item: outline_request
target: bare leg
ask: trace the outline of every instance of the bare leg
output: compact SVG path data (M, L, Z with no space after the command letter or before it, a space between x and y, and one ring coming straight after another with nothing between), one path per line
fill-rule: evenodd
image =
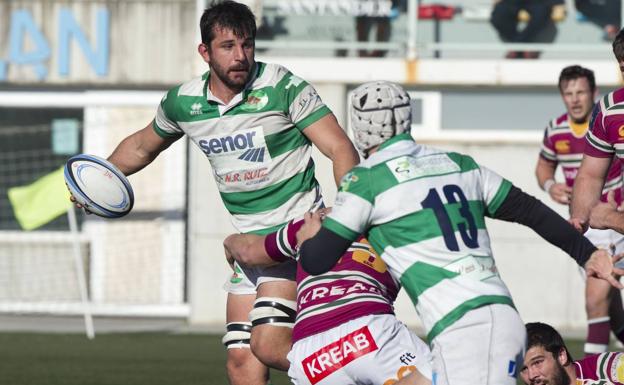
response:
M289 367L289 363L286 357L291 348L292 327L278 326L274 324L268 323L252 327L251 348L254 354L265 364L269 366L280 370L287 371ZM258 298L267 297L277 297L292 301L296 301L296 285L294 281L288 281L284 280L263 283L258 286L257 291Z
M589 277L586 282L586 309L588 321L588 335L584 350L586 354L592 354L604 352L608 348L610 332L609 307L611 286L605 281Z
M269 379L269 373L268 368L257 359L249 348L229 348L227 351L227 358L226 367L229 381L231 385L266 385ZM227 307L226 318L228 323L235 322L249 322L248 315L252 308L255 299L255 295L236 295L229 293L227 300Z

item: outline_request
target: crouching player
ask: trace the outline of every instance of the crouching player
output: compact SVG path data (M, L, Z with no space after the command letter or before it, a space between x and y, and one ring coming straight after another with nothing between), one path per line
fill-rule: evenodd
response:
M618 352L607 352L589 356L577 361L573 360L560 334L552 326L542 323L526 323L527 337L527 350L520 373L524 383L528 385L544 384L557 385L620 385L624 384L624 353Z
M379 384L388 385L398 383L423 385L431 383L430 353L427 345L411 332L394 316L393 303L400 288L389 273L385 264L375 252L365 238L360 237L352 244L332 270L320 276L310 276L298 267L296 276L297 286L297 317L292 333L292 349L287 357L290 364L288 373L294 384ZM235 260L244 265L270 265L282 262L294 257L296 253L296 233L303 224L302 220L290 222L276 232L263 236L248 234L237 234L227 237L224 244L229 261Z

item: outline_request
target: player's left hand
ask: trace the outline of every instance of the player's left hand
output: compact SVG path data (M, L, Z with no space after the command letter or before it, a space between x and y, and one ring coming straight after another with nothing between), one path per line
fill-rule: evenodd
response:
M591 256L584 266L587 276L594 277L606 280L614 287L620 289L624 289L624 286L614 277L614 273L619 276L624 274L624 270L619 268L614 267L614 262L618 260L618 256L612 258L607 250L601 249L597 249ZM621 258L620 254L619 258Z
M303 242L313 237L320 230L322 221L321 214L318 210L317 212L313 213L306 213L304 216L304 223L296 234L298 247L300 247Z
M622 215L620 209L615 201L614 195L614 191L610 191L607 195L607 203L600 202L591 209L589 220L589 224L592 228L599 229L605 229L609 228L610 218L614 215Z

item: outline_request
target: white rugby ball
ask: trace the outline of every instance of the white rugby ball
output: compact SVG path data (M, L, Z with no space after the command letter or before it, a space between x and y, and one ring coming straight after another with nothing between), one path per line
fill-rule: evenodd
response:
M69 159L65 165L64 174L65 181L70 191L78 203L91 213L108 218L119 218L129 213L133 207L134 199L133 189L124 174L111 163L104 159L93 155L79 154Z

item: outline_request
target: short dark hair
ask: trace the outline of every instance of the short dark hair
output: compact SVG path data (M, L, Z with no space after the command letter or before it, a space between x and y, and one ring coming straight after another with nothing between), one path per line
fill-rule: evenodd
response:
M527 339L527 351L533 347L542 347L553 355L556 359L563 348L567 355L567 361L563 366L567 365L573 361L573 359L564 342L560 334L551 326L547 324L538 322L526 323Z
M612 44L613 52L615 56L618 61L623 61L624 59L624 28L619 31L614 40Z
M200 21L200 26L202 43L209 45L214 38L215 34L215 28L226 29L232 30L235 36L240 37L252 37L254 40L256 36L256 24L254 15L246 5L229 0L223 1L213 1L209 7L203 11Z
M563 83L575 79L582 78L586 78L589 84L591 92L595 91L596 86L594 73L592 70L582 67L578 65L571 65L563 69L560 74L558 84L560 91L562 90Z

